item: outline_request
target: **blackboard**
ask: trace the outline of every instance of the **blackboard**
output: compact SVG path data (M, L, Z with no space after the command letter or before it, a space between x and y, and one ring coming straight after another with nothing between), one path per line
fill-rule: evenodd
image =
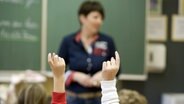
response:
M61 41L63 37L69 33L73 32L78 30L80 25L78 21L77 12L79 5L85 0L47 0L48 4L47 13L47 25L47 29L44 30L47 36L47 40L41 39L41 28L42 0L0 0L0 51L0 70L23 70L27 69L40 70L41 64L41 57L45 60L43 67L47 62L46 58L46 54L41 54L41 49L44 47L40 45L42 44L42 40L46 41L46 53L51 52L57 52ZM106 33L113 37L116 45L121 57L121 69L119 79L144 79L146 75L144 70L145 56L145 34L146 0L99 0L104 6L106 13L106 17L103 25L101 31ZM46 69L50 70L47 64ZM42 56L45 55L44 58Z
M143 80L146 78L146 74L144 69L145 57L145 20L146 12L145 14L146 4L146 0L99 0L103 5L105 9L106 13L106 17L102 28L101 31L109 34L113 37L121 57L121 73L119 77L120 79L137 80ZM77 15L77 11L79 6L84 0L49 0L48 3L48 25L47 52L55 52L57 53L59 46L60 43L63 37L69 33L76 31L79 29L79 24ZM48 65L46 69L49 69Z
M40 70L41 56L41 0L0 0L0 70L6 70L4 71L15 70L26 70L24 69Z

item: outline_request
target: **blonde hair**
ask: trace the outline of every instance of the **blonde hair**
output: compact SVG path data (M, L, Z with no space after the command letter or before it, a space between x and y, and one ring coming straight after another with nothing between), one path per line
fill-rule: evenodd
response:
M43 85L39 84L30 84L32 85L27 85L23 88L19 94L18 99L18 104L45 104L46 100L47 100L47 96L45 88L44 89Z
M119 92L120 104L148 104L146 98L141 94L136 91L132 90L124 89Z

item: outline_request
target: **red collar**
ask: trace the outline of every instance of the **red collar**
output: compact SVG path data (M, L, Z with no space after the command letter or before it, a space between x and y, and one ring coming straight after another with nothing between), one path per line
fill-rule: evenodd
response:
M75 36L75 40L76 42L80 42L81 40L81 33L80 32L76 34L78 35ZM93 38L93 42L97 40L99 37L98 33L97 36L96 34Z

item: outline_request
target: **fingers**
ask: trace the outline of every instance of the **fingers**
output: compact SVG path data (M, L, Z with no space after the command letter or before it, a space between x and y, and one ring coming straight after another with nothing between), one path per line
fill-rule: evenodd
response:
M104 68L102 69L107 69L107 67L116 66L118 69L120 65L120 57L118 52L116 50L115 54L115 58L113 57L112 56L110 61L104 61L102 67Z
M120 66L120 57L118 52L116 50L115 55L115 60L117 61L115 61L118 66Z
M48 56L48 61L49 65L52 65L53 63L51 53L49 53Z
M104 69L106 69L106 62L104 60L102 67Z
M55 53L51 53L51 57L53 62L54 62L54 59Z
M65 64L65 63L64 59L60 57L54 53L49 53L48 56L48 63L51 65L58 63L60 63L60 62L64 64Z
M53 61L54 63L58 62L58 54L57 56L54 52L53 54L52 58L53 56Z
M109 61L107 61L106 65L107 67L111 66L111 62Z
M64 64L65 64L65 63L64 59L59 57L60 58L60 62Z
M116 61L113 56L111 59L111 65L115 65L116 64L115 60Z
M59 57L58 58L58 63L62 65L65 65L65 62L63 58Z

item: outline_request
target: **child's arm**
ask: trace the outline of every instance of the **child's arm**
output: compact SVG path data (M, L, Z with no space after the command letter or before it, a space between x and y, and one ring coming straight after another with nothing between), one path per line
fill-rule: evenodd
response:
M117 73L119 69L120 63L120 58L118 52L115 52L115 59L112 57L110 61L103 62L102 71L102 75L103 81L101 81L102 94L102 98L101 100L102 104L119 104L119 100L116 87L116 82L115 78Z
M53 53L54 54L49 53L48 56L48 62L53 73L54 87L52 95L52 104L66 104L65 86L64 76L65 70L65 62L63 58L61 58L57 55Z

